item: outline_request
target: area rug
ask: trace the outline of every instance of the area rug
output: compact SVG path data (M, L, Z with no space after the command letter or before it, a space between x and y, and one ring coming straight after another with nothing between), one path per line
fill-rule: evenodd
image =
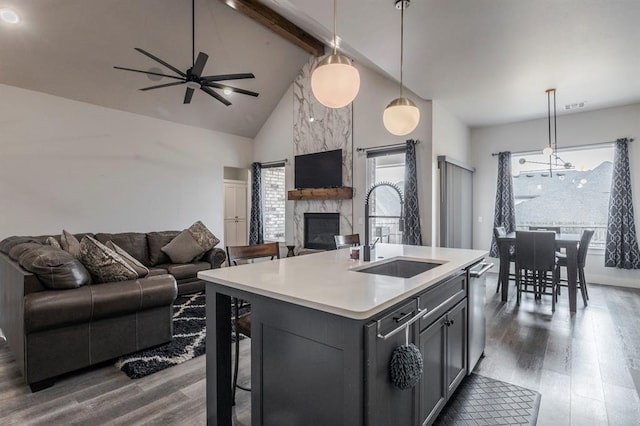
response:
M205 292L179 296L173 304L173 340L166 344L134 353L120 358L115 365L132 379L140 378L205 354L206 322L206 315ZM232 342L236 336L232 334ZM241 335L241 340L245 337Z
M536 425L541 397L540 393L532 390L475 374L471 375L465 378L452 398L447 404L436 420L434 425Z

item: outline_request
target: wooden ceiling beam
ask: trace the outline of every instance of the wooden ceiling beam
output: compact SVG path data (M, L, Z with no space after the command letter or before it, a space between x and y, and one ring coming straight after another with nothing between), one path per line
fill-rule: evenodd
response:
M317 57L324 55L325 45L320 41L279 14L256 0L219 0L241 13L249 17L273 31L304 50Z

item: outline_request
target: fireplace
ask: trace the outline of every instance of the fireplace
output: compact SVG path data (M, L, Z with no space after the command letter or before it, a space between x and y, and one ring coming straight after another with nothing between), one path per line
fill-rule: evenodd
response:
M335 249L335 243L334 236L340 234L340 213L304 213L304 248L315 249L323 249L328 250Z

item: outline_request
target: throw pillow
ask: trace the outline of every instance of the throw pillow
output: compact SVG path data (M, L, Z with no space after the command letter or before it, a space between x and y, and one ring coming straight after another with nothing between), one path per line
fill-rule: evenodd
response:
M142 278L148 275L149 269L123 249L111 241L107 241L105 245L109 248L114 251L121 256L137 273L139 278Z
M89 273L80 261L62 249L44 245L37 248L33 248L24 252L19 258L20 265L25 269L35 274L45 287L57 290L78 288L83 285L91 283L91 277Z
M89 236L84 236L80 242L80 259L84 265L89 271L93 277L95 282L99 283L121 281L132 280L138 278L138 273L118 254L93 238Z
M192 226L187 229L205 252L211 249L221 241L200 221L196 221Z
M45 244L53 247L61 249L62 248L60 244L54 237L50 236L45 240Z
M161 249L165 253L167 254L173 263L188 263L200 255L205 252L188 230L182 232Z
M62 249L66 251L79 260L81 256L80 249L80 243L74 235L67 231L63 230L61 235L61 239L60 241Z
M211 233L201 221L198 221L190 227L182 232L161 249L165 253L169 256L173 263L189 263L214 247L220 240L212 233Z
M12 260L17 261L22 254L27 251L36 248L44 246L40 243L28 242L26 243L21 243L14 246L9 252L9 256Z

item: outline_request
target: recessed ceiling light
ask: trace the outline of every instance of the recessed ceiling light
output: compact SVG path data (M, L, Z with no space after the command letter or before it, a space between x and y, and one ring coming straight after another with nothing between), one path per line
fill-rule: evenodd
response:
M12 24L16 24L20 22L20 16L14 10L7 8L0 8L0 19L1 19L5 22Z
M233 92L233 90L229 88L224 88L223 91L224 94L228 96L232 94Z

